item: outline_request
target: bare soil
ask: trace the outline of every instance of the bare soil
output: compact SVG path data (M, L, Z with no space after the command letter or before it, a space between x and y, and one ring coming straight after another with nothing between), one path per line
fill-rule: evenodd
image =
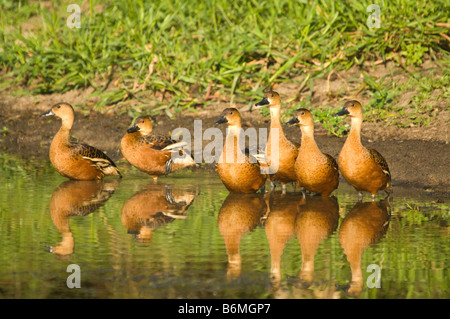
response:
M379 151L387 159L393 179L393 186L409 185L425 189L430 189L447 195L450 187L450 167L449 162L450 148L448 132L448 112L444 106L447 100L436 106L442 110L439 115L430 125L423 127L399 128L381 123L364 123L362 134L363 144ZM79 103L89 105L96 102L88 98L91 89L80 91L71 91L64 94L25 96L16 96L4 92L0 97L0 149L4 152L31 161L47 160L49 148L52 138L60 126L60 120L53 118L39 118L40 114L46 111L55 103L65 101L75 105ZM104 151L120 165L127 165L120 162L123 158L120 152L120 140L130 126L133 120L126 112L122 114L113 110L105 114L93 111L86 114L77 112L72 134L81 141L92 145ZM210 103L207 108L201 107L195 112L185 112L170 118L166 114L155 116L156 124L154 132L160 134L167 134L177 127L189 128L193 138L194 119L202 120L202 129L212 127L223 109L230 106L229 102L219 98L214 103ZM337 112L342 106L342 102L332 95L340 89L340 99L353 98L359 83L347 81L352 76L351 71L338 76L323 77L314 84L315 91L313 105L335 105ZM346 139L328 135L319 123L316 127L316 140L322 151L336 158ZM256 110L249 110L249 103L259 101L249 101L248 103L235 105L241 112L245 127L268 127L270 119L263 116ZM276 88L283 100L287 100L298 93L298 83L284 83ZM300 130L295 127L285 127L285 135L294 141L300 141ZM381 66L371 73L383 74L387 70L385 66ZM357 98L363 103L368 103L368 98L363 94ZM204 139L203 147L212 141ZM406 92L404 99L411 99ZM224 132L224 127L219 127Z

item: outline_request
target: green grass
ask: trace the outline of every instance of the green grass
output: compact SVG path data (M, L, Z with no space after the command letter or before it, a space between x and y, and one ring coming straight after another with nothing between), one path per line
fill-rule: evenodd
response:
M116 107L131 99L140 102L133 107L138 114L142 109L157 111L168 110L179 112L209 103L208 93L220 92L228 101L246 100L260 96L263 89L276 83L290 80L310 69L312 78L326 74L333 69L348 69L353 65L376 60L404 56L408 65L421 65L425 54L435 59L438 54L448 60L449 43L441 34L448 34L450 5L446 0L424 2L408 0L384 1L354 1L343 2L327 0L315 1L262 1L248 0L236 1L216 0L199 2L195 1L85 1L81 15L81 29L70 29L66 24L69 14L66 7L73 1L23 1L1 0L0 5L0 73L2 77L1 91L20 85L24 93L46 94L90 87L94 88L92 95L101 98L95 109L102 110L109 105ZM369 13L365 10L371 2L379 3L381 10L381 28L370 30L366 24Z

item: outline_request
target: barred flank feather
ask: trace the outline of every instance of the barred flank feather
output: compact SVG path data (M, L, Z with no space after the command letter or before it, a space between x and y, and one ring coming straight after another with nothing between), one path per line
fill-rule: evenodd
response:
M92 162L92 166L94 166L98 168L103 174L107 176L110 175L117 175L121 177L123 177L122 176L113 161L108 159L102 158L92 158L85 156L82 157Z

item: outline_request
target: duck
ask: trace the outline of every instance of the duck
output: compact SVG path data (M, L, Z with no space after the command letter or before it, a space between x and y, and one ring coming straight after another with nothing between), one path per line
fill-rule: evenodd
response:
M169 136L152 134L153 122L150 116L140 116L134 121L134 125L131 126L121 140L120 148L123 156L130 164L139 170L151 176L155 182L159 176L166 175L176 171L187 167L196 165L193 158L182 148L186 143L173 141Z
M54 137L51 144L49 152L50 161L57 172L64 177L75 180L95 180L102 179L106 176L113 175L122 176L115 163L102 151L90 145L73 141L70 136L71 131L74 121L75 116L73 107L68 103L62 102L56 104L48 111L40 115L42 117L55 116L61 119L62 123L61 127Z
M269 175L268 177L271 182L272 190L275 186L275 182L280 182L282 187L282 191L285 192L287 183L296 182L297 180L295 169L295 164L299 151L300 144L293 142L286 138L280 121L281 111L281 102L280 95L274 91L269 91L264 94L263 100L255 104L256 109L266 105L269 107L271 119L269 136L267 145L265 149L265 155L268 160L271 156L271 137L275 130L278 130L278 149L279 153L278 160L278 165L271 163L271 165L275 165L279 169L274 173Z
M392 192L391 175L386 159L378 152L374 149L364 147L361 142L361 130L363 119L363 110L359 101L351 100L345 103L343 109L334 116L341 116L348 115L351 119L351 127L350 132L340 152L338 159L338 164L341 172L346 181L358 191L358 197L361 202L363 196L363 192L370 192L373 200L378 191L383 190L390 196Z
M331 155L322 153L317 144L314 137L314 121L313 116L309 110L302 108L295 111L291 120L286 123L288 125L296 125L300 126L301 133L301 143L295 163L295 171L299 185L308 191L319 194L322 196L329 196L334 190L338 188L339 182L339 171L337 162Z
M241 116L239 112L236 108L231 107L225 109L221 114L219 120L215 121L215 125L227 123L227 133L222 152L216 165L216 169L221 180L229 192L246 193L254 193L259 190L263 191L267 177L260 163L250 154L249 149L241 150L239 146L239 140L241 132Z

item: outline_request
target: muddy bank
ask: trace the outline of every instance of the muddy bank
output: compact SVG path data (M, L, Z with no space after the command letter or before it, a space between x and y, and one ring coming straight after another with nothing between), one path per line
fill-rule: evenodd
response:
M393 185L409 185L421 188L429 188L441 192L447 192L450 186L450 166L448 162L450 151L450 144L443 139L435 139L427 140L427 129L422 130L423 139L417 139L413 130L410 139L406 131L387 129L372 123L368 123L363 126L363 143L368 147L377 149L387 159L393 178ZM3 152L29 160L47 160L49 147L53 136L60 127L60 120L53 118L39 118L40 114L48 109L48 104L35 105L34 110L27 110L19 111L12 108L3 107L0 116L0 128L2 132L0 136L0 147ZM123 158L120 152L120 140L131 124L132 118L126 114L117 114L109 115L91 111L87 116L77 112L72 135L82 141L104 150L110 157L121 165L127 165L120 162ZM178 116L171 119L165 115L155 116L156 124L154 131L159 134L167 134L177 127L183 127L189 129L192 135L192 144L194 136L194 120L201 119L203 131L214 124L223 108L219 107L201 113ZM317 142L322 151L331 155L336 158L346 139L327 135L319 123L316 127L316 136ZM252 126L256 128L269 126L269 121L258 113L254 111L249 113L244 106L241 110L244 121L244 128ZM286 136L294 141L300 141L300 133L297 127L285 127ZM203 147L212 141L204 140ZM225 127L220 127L224 133Z

